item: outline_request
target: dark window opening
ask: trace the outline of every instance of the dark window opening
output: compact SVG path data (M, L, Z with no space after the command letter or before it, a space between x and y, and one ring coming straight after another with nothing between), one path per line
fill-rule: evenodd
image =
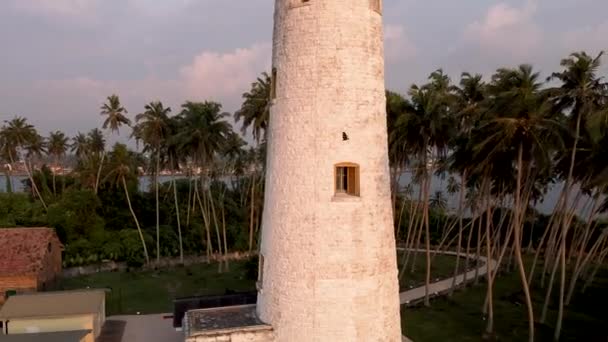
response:
M256 288L259 290L261 290L263 286L264 265L264 257L261 253L259 257L258 274L258 279L256 283Z
M344 194L354 196L360 196L359 187L359 169L357 165L351 164L346 165L342 164L336 166L336 178L335 182L336 188L336 194Z
M52 251L52 244L50 243L48 243L47 247L47 251L50 252Z
M275 68L272 69L271 82L271 99L273 99L273 101L276 97L277 87L277 69Z
M382 13L382 0L369 0L371 1L371 5L370 3L372 9L380 14Z

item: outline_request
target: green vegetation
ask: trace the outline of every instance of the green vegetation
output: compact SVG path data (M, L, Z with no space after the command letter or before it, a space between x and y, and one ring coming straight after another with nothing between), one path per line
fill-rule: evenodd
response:
M137 314L167 313L173 311L173 299L182 297L224 294L227 290L234 291L248 291L255 290L255 277L251 276L250 266L247 261L230 262L230 271L217 274L218 267L217 263L203 264L151 271L109 272L74 278L62 279L57 288L67 290L89 288L106 288L111 290L107 297L107 309L109 315L126 314Z
M486 290L483 284L454 292L453 297L443 297L435 299L430 308L420 306L416 307L402 308L402 325L404 334L415 341L477 342L484 334L487 317L481 313ZM608 285L608 268L604 268L597 278L594 286L588 288L584 294L580 294L569 308L564 320L564 328L561 341L605 341L607 336L605 326L608 319L608 314L605 309L605 290ZM525 299L516 273L510 273L501 276L496 282L495 291L495 309L498 314L495 327L495 335L485 337L490 340L512 342L518 342L526 339L528 334L526 321L521 319L526 315ZM537 333L536 342L553 341L554 324L542 324L536 323ZM535 311L540 311L544 300L542 291L532 291ZM554 305L549 310L550 321L554 322L557 317L558 308Z
M409 289L425 285L426 269L426 261L424 253L415 253L417 254L415 262L410 264L410 271L413 264L414 272L408 272L400 281L400 285L401 291L405 291ZM452 277L456 259L454 256L444 255L437 255L433 258L431 274L432 278L430 282L434 282ZM401 270L404 253L398 253L399 267ZM464 262L461 262L459 269L460 273L464 271ZM411 257L414 258L413 254Z

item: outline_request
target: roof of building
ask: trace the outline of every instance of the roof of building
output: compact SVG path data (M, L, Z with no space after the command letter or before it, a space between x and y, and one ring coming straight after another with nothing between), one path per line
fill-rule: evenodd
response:
M0 276L10 276L32 274L36 274L43 268L43 260L48 250L49 243L54 240L60 243L54 229L48 228L4 228L0 230L0 259Z
M91 332L90 330L79 330L77 331L54 332L42 333L16 334L8 335L4 335L0 334L0 342L38 342L42 341L47 342L80 342L85 336Z
M18 295L9 297L0 310L0 319L13 319L24 318L67 316L98 313L105 300L105 290L80 290L76 291L48 292Z

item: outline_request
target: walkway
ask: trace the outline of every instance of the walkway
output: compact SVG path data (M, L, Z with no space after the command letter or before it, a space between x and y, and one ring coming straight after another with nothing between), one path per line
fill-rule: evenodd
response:
M425 296L425 286L422 286L403 292L399 294L401 305L405 305L422 300ZM429 292L431 296L437 296L448 292L452 285L454 277L429 284ZM483 264L478 267L477 272L479 277L486 275L488 268L488 261L486 257L480 256L480 260ZM465 272L456 276L456 287L464 284L465 277ZM466 278L467 282L473 281L476 273L476 268L467 272L466 273ZM489 265L493 272L497 266L497 261L491 258ZM457 252L448 251L444 251L437 254L451 255L456 256ZM403 342L412 342L407 337L403 336ZM469 258L474 260L477 256L473 254L469 254ZM412 250L418 252L426 252L425 249ZM406 249L398 246L397 250L403 251ZM466 256L466 254L461 253L461 256ZM431 251L431 253L435 253L435 251Z

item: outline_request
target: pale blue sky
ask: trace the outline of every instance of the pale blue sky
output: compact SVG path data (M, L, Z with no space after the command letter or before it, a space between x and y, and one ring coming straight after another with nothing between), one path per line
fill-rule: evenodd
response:
M177 110L183 100L216 100L222 102L228 111L233 111L241 102L240 96L259 73L269 66L273 5L272 0L1 0L0 8L0 121L16 115L26 116L44 134L59 128L72 135L100 124L99 107L106 96L114 92L120 95L131 114L138 113L146 102L159 99ZM546 74L557 68L560 59L572 51L584 49L592 53L608 48L608 0L385 0L387 87L403 91L414 82L422 82L431 70L442 67L455 78L463 71L488 73L499 67L530 63Z

